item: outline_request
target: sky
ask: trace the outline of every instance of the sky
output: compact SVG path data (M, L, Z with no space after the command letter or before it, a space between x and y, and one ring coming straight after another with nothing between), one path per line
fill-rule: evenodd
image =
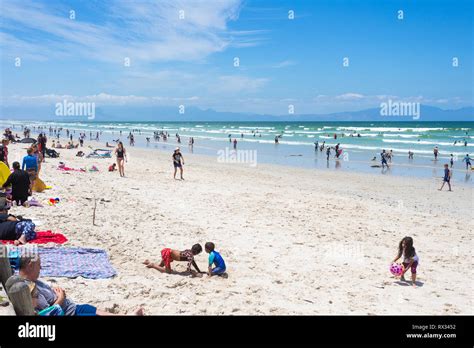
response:
M210 0L134 1L130 0L80 1L52 0L46 1L0 0L0 96L3 105L38 105L53 104L61 100L94 102L98 105L182 105L223 111L281 115L287 113L291 104L296 114L305 114L355 111L377 106L386 100L418 102L446 109L454 109L473 105L473 1L469 0L316 0Z

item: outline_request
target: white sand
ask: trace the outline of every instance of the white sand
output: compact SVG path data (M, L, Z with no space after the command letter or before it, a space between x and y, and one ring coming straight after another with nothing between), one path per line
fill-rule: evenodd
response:
M130 159L126 166L126 178L120 178L118 172L108 174L107 167L113 161L74 157L77 150L60 150L62 159L47 159L40 177L54 189L35 195L39 200L58 196L63 201L56 207L13 208L11 212L41 220L40 230L50 229L64 233L70 240L66 245L105 248L119 275L112 279L99 280L55 278L56 282L66 289L67 296L79 303L89 303L114 312L128 313L141 304L147 314L473 314L472 239L473 186L453 186L454 192L438 192L440 181L342 172L299 169L267 165L250 166L218 163L216 158L185 154L185 181L172 180L171 153L128 147ZM142 265L144 259L159 260L162 248L186 249L198 242L203 244L213 240L227 263L229 278L190 278L185 276L163 274ZM406 235L412 236L419 258L418 279L423 285L415 288L398 284L387 269L396 253L399 241ZM99 166L100 173L64 173L55 169L60 160L70 167ZM23 157L25 144L10 145L10 163ZM99 203L97 209L97 226L92 225L93 197L112 201ZM198 265L205 271L207 256L204 252L197 257ZM173 262L171 267L185 271L186 263Z

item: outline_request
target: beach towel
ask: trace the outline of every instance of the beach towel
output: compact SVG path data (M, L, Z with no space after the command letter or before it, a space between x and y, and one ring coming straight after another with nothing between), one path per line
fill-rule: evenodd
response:
M41 260L41 269L40 276L45 277L62 277L75 278L80 276L91 279L98 279L111 278L117 274L115 270L110 263L106 251L101 249L97 249L76 247L55 247L53 248L38 248Z
M69 240L62 234L60 233L53 233L53 232L49 230L47 231L42 231L36 232L36 238L30 241L29 242L29 243L36 244L44 244L48 243L63 244ZM1 244L13 244L14 242L15 241L9 240L0 240Z
M72 171L85 172L85 169L82 168L78 169L73 168L65 166L66 165L59 165L57 169L59 170L66 171Z

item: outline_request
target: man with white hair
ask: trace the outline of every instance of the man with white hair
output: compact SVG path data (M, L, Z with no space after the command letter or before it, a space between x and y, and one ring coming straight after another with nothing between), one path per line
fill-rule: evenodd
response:
M40 257L37 255L25 255L20 258L20 266L19 275L29 282L30 289L35 290L32 294L34 296L33 303L37 312L41 311L52 306L59 305L66 316L98 316L115 315L112 313L95 308L97 307L87 304L77 304L68 298L67 298L65 290L59 287L52 287L38 279L40 274L41 264ZM133 313L136 315L144 315L143 309L139 308Z

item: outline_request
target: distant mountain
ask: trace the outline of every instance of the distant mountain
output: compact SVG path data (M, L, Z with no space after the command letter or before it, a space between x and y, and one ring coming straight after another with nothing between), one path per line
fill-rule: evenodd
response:
M109 121L199 121L239 122L258 121L264 122L287 121L382 121L386 122L413 121L474 121L474 107L466 107L454 110L444 110L433 106L421 105L419 111L419 116L385 116L381 115L381 108L373 108L359 111L322 114L264 115L247 113L219 112L212 109L205 110L195 107L187 107L182 115L176 107L152 106L137 106L124 105L120 106L104 106L96 107L94 121L100 122ZM60 117L55 115L55 108L51 106L24 106L0 106L0 119L27 120L72 121L88 121L87 116L72 116Z

